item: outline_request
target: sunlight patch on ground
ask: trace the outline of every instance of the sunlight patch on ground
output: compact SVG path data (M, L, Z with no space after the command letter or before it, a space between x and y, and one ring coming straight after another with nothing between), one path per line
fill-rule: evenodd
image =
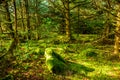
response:
M87 76L92 76L90 77L94 76L93 77L97 75L100 75L105 74L102 76L106 75L112 77L120 78L120 70L117 65L117 67L114 67L114 64L111 63L112 66L111 66L108 64L103 64L97 65L98 63L91 61L87 62L89 61L86 62L83 60L84 61L80 60L75 61L80 64L84 65L88 67L96 69L95 70L95 71L88 73Z

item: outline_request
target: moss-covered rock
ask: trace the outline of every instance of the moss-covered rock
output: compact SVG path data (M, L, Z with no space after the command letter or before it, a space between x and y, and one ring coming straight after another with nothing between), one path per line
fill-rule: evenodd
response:
M46 64L48 68L51 72L56 73L56 74L64 72L67 67L66 62L61 56L54 51L54 48L46 48L45 51Z

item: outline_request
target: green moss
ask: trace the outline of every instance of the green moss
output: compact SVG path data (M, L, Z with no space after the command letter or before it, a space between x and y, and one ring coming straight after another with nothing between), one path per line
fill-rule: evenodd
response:
M48 67L48 69L54 73L60 73L64 72L64 71L67 67L67 66L64 59L58 54L54 52L53 48L48 48L45 50L46 64Z
M83 50L80 55L80 56L89 57L97 57L98 54L96 53L95 49L89 48L84 50Z

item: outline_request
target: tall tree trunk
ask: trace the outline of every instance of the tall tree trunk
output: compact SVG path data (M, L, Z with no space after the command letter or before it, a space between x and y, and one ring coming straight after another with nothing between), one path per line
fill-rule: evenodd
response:
M13 2L15 13L15 30L16 30L15 34L11 23L7 23L7 25L11 31L11 35L13 39L13 40L7 52L1 56L0 57L2 57L6 55L7 54L11 54L10 58L11 56L13 59L14 55L13 57L13 51L16 47L18 42L17 41L16 37L17 33L17 19L16 6L15 0L13 0ZM8 22L12 22L11 21L10 15L9 8L7 1L6 0L1 4L3 4L6 11L6 19Z
M14 19L15 31L15 38L14 36L15 44L15 48L17 46L19 39L18 39L17 26L17 11L16 6L16 2L17 1L13 0L14 10L15 19Z
M30 37L31 34L30 27L30 20L29 11L28 0L24 0L25 2L26 14L27 27L28 33L28 39L31 39L31 35Z
M11 37L14 38L15 34L14 35L14 30L12 26L10 15L8 3L6 0L4 2L3 0L3 4L2 2L4 9L5 7L6 15L6 21L8 21L8 23L6 23L9 29L10 29Z
M66 0L65 5L65 17L66 29L66 36L70 39L71 39L71 35L70 22L70 13L69 0Z
M115 37L115 41L114 50L114 54L117 55L118 55L120 50L119 51L120 45L120 10L118 10L117 18L116 29L115 33L116 31ZM120 9L120 3L119 4L119 9Z
M104 39L108 39L108 38L110 31L110 25L109 16L109 12L106 17L108 18L105 23L104 28L103 34L102 37L103 41Z
M109 11L109 12L106 13L106 21L104 27L104 31L102 37L103 41L104 39L108 39L108 36L110 32L110 13L109 13L111 8L110 0L106 0L107 5L106 6L106 7Z
M38 32L40 31L37 30L40 24L38 12L38 2L39 4L38 0L35 0L35 13L36 23L36 27L35 25L36 31L37 31L35 37L36 35L36 40L40 39L39 38L39 33Z
M39 0L35 0L35 4L36 2L35 6L35 10L36 22L37 24L35 25L39 26L40 24L39 16L38 13L39 13L38 8L39 7L38 3L40 3Z
M23 6L24 8L23 0L20 1L20 0L19 1L21 9L20 10L21 17L22 27L22 28L24 32L25 30L24 18L23 13L24 15L24 10Z
M14 22L15 21L14 23L15 27L15 39L17 36L17 13L16 6L16 2L17 1L13 0L14 10L15 18Z
M23 0L19 0L20 5L21 9L20 10L21 16L22 28L22 29L24 33L22 36L23 41L24 40L28 39L28 35L26 34L27 30L27 26L25 26L25 22L27 22L26 17L26 12L25 1Z

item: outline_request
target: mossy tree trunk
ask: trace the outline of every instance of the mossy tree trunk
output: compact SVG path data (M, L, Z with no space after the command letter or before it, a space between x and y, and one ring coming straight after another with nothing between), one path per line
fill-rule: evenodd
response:
M13 55L13 51L16 47L18 42L18 40L16 36L17 36L17 17L16 4L15 0L13 0L13 4L14 10L15 11L14 14L15 15L14 19L15 31L14 31L11 21L10 15L8 2L6 0L2 2L4 8L6 12L5 16L6 14L6 19L7 23L6 24L8 28L9 29L13 40L7 52L0 57L2 57L6 55L6 54L10 54L11 56L9 57L15 57Z
M105 39L108 39L108 36L110 32L110 12L109 14L111 7L111 5L110 0L106 0L106 7L108 10L108 12L106 12L106 21L104 27L104 29L102 37L103 41Z
M20 14L21 18L22 29L25 33L25 28L24 19L24 15L25 11L24 7L23 0L20 1L20 0L19 1L20 5L21 8L20 11L21 16Z
M6 24L8 28L10 31L11 37L14 38L15 37L14 30L12 26L10 15L8 3L6 0L4 0L2 3L4 8L6 12L6 19L7 23Z
M28 1L30 0L23 0L25 1L25 5L26 15L27 27L28 35L28 39L31 39L31 35L30 37L31 34L30 27L30 19L29 12L29 8Z
M27 30L26 21L27 23L26 16L26 8L25 1L23 0L19 0L20 6L21 7L20 12L21 16L20 14L21 18L21 21L22 29L24 33L22 36L22 39L26 40L27 38L28 40L28 35L26 35L26 32L29 32Z
M71 39L71 35L70 22L70 11L69 0L66 0L65 3L65 17L66 29L66 36L69 38L67 39Z
M115 41L114 50L114 54L117 55L118 55L120 50L119 51L120 45L120 2L119 5L119 9L117 15L116 30L115 33L116 31L115 37Z
M15 17L14 19L15 31L15 38L14 36L15 44L15 48L17 45L19 40L18 36L18 32L17 34L18 30L17 26L18 28L17 24L17 11L16 4L16 0L13 0L14 9L14 13Z
M35 37L36 35L36 40L38 40L40 38L39 31L37 30L40 25L40 18L39 14L39 10L38 6L39 8L39 3L42 3L38 1L40 0L35 0L35 12L36 24L35 26L36 30L37 31Z
M103 41L108 39L108 38L110 31L110 19L109 18L110 14L108 13L106 13L106 17L107 17L104 27L103 33L102 37Z

